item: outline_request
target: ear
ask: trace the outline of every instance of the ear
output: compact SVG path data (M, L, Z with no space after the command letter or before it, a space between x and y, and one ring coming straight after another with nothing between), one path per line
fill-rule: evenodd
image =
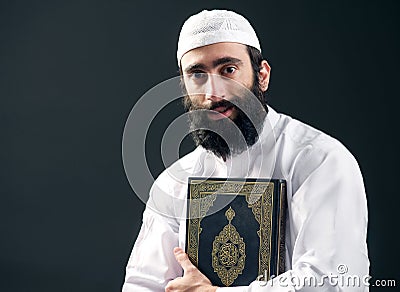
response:
M260 86L261 89L264 93L268 88L270 78L271 68L267 61L263 59L260 65L260 70L258 74Z

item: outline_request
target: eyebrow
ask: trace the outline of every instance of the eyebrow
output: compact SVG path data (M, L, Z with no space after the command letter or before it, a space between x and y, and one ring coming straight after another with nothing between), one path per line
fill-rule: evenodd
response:
M231 64L243 64L242 60L232 57L223 57L213 61L212 65L213 67L214 68L218 66L230 63ZM195 63L197 64L188 65L190 66L186 67L184 71L187 73L189 73L195 70L201 69L204 70L208 67L206 65L199 63Z

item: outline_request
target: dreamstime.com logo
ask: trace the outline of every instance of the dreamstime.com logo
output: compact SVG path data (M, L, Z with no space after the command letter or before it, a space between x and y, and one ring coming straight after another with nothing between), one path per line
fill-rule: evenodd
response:
M294 275L287 275L283 274L278 276L272 275L269 281L264 280L268 279L267 270L264 275L259 275L256 280L257 280L260 286L267 286L274 287L272 286L287 287L294 287L298 289L304 287L320 287L327 286L347 288L350 287L368 287L372 286L379 287L396 287L396 280L392 279L373 279L372 276L368 275L361 276L348 274L348 267L341 263L337 268L337 273L330 273L329 275L313 276L305 276L301 277Z

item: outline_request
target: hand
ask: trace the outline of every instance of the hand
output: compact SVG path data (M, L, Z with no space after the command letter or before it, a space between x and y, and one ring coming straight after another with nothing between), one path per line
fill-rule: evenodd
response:
M176 247L174 250L174 254L176 259L183 269L184 273L183 277L179 277L169 282L165 289L166 292L215 292L218 287L212 285L209 279L198 270L190 261L187 254L180 248Z

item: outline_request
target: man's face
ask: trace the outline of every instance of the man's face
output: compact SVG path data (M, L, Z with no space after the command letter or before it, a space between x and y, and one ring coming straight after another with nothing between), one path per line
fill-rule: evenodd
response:
M224 118L229 118L233 120L237 115L237 108L233 106L228 107L224 100L229 101L233 98L234 94L230 91L232 83L226 82L226 77L241 84L247 89L251 89L254 78L250 58L245 45L225 42L205 46L191 50L184 55L181 60L181 66L183 74L183 79L189 99L196 109L206 109L213 110L215 113L209 113L209 118L213 120L218 120Z
M192 115L191 122L192 135L196 143L224 158L231 154L238 154L255 143L258 137L258 133L261 129L266 115L265 109L259 101L264 99L260 95L258 76L255 76L248 51L246 46L238 43L218 43L190 50L181 58L181 65L184 83L187 94L185 98L185 106L188 111L201 110L209 110L205 112L200 112L196 115ZM237 126L236 131L232 126L233 122ZM254 97L251 93L257 95L258 99ZM240 133L236 132L238 127Z

